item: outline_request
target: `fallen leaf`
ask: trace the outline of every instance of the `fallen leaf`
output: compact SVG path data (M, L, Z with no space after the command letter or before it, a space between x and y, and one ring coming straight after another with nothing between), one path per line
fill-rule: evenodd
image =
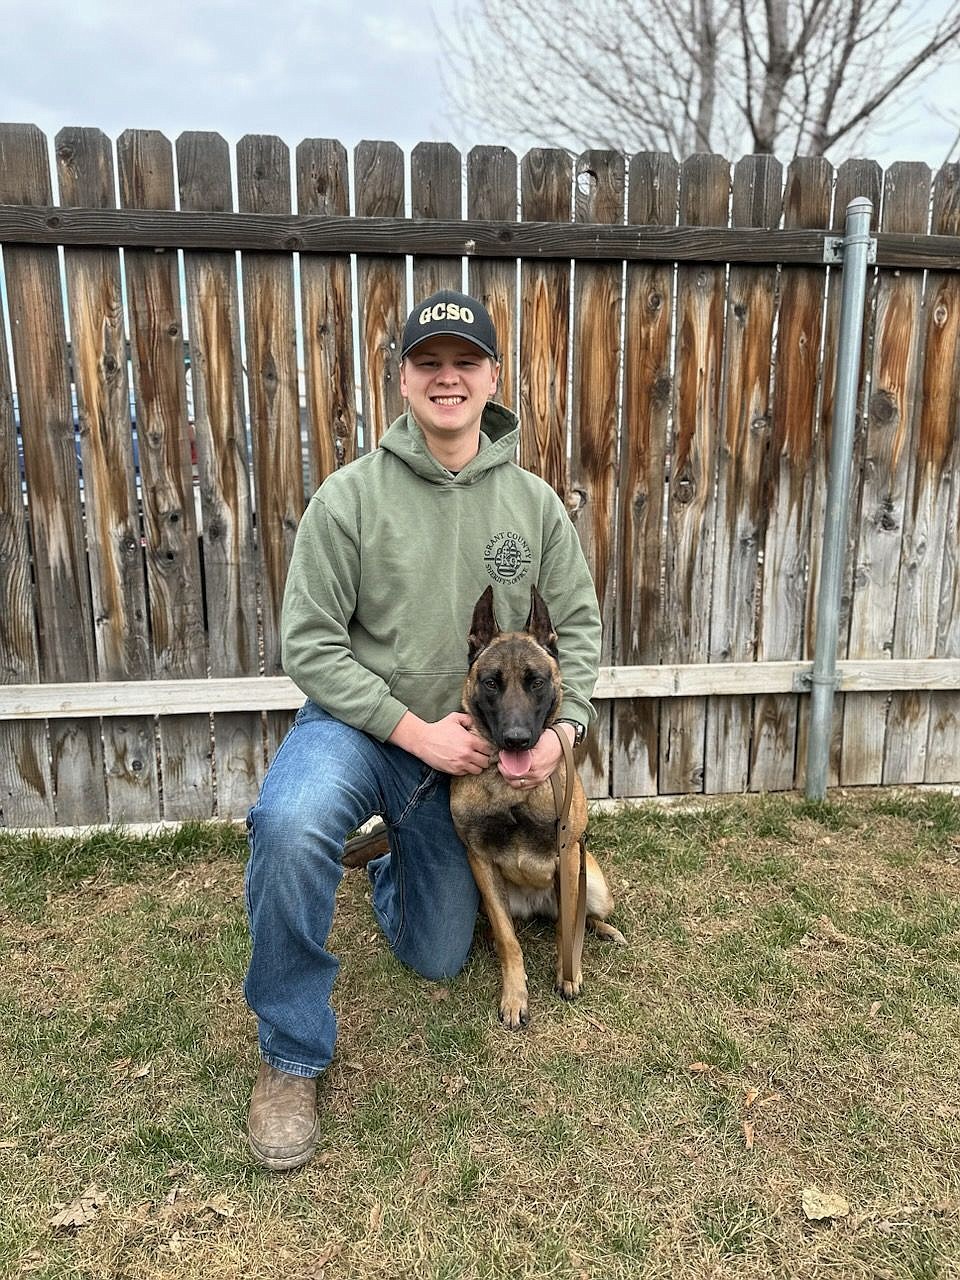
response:
M368 1227L369 1234L375 1234L379 1233L382 1223L383 1213L383 1205L378 1201L372 1205L369 1216Z
M130 1071L127 1078L130 1080L135 1080L143 1078L150 1074L152 1070L152 1063L148 1062L142 1066Z
M48 1220L48 1225L55 1230L75 1230L89 1225L97 1216L105 1200L104 1196L95 1185L90 1185L79 1198L66 1206L58 1206L61 1210Z
M850 943L851 939L836 928L831 919L826 914L822 914L818 919L817 926L817 935L827 941L840 945Z
M432 1002L439 1003L448 999L450 995L450 989L442 986L431 989L430 998Z
M328 1244L319 1254L315 1265L320 1266L324 1266L337 1257L342 1251L342 1246L338 1244Z
M205 1202L202 1207L221 1217L229 1219L235 1216L236 1210L229 1203L224 1196L219 1196Z
M448 1098L452 1098L461 1092L466 1088L469 1082L465 1076L457 1076L444 1077L445 1093Z
M747 1090L743 1105L745 1110L749 1110L756 1101L759 1096L759 1089L752 1087Z
M813 1187L805 1187L802 1192L801 1203L802 1211L808 1220L819 1221L847 1216L850 1211L849 1202L842 1196L835 1193L823 1192Z
M878 1000L871 1003L868 1013L869 1018L875 1018L882 1006L882 1002Z
M773 1093L768 1096L760 1100L757 1105L762 1107L782 1100L782 1096L778 1093Z
M688 1065L688 1070L693 1073L700 1074L708 1073L713 1070L713 1067L707 1063L699 1061Z
M177 1200L184 1193L184 1188L178 1185L171 1188L169 1192L165 1195L163 1203L167 1205L171 1205L175 1204Z
M748 1120L744 1120L742 1124L745 1141L746 1149L751 1152L754 1148L754 1126L752 1122Z
M428 1182L430 1178L430 1170L424 1169L419 1171L414 1181L414 1185L419 1188L423 1188Z

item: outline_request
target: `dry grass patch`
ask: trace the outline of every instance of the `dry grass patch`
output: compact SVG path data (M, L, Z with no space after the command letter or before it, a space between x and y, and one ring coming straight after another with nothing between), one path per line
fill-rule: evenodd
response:
M595 819L592 846L610 873L627 950L587 940L585 997L569 1006L552 996L552 931L532 924L523 930L534 1020L526 1033L508 1034L496 1022L497 962L480 936L465 972L449 984L426 984L393 962L375 929L361 873L346 877L334 938L344 964L338 989L339 1055L322 1084L322 1155L294 1176L267 1175L250 1162L241 1131L256 1055L254 1028L239 991L247 952L241 893L243 842L235 830L199 827L141 842L116 833L70 844L0 839L0 1029L9 1048L0 1063L0 1274L93 1280L272 1277L278 1280L528 1277L864 1277L956 1277L960 1245L960 803L948 797L898 798L879 793L821 806L758 799L678 813L648 810ZM811 1189L843 1198L849 1212L814 1222L803 1210Z

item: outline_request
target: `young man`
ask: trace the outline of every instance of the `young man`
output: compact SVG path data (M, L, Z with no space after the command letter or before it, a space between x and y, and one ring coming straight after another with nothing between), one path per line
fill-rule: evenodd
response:
M409 408L386 432L379 447L326 479L312 499L299 527L284 597L282 635L284 668L308 698L274 760L249 818L250 850L245 889L253 946L244 994L258 1018L261 1063L248 1114L248 1138L254 1155L270 1169L292 1169L308 1161L317 1143L316 1078L331 1061L337 1030L330 997L339 962L326 949L346 836L376 814L388 824L390 853L370 864L375 914L396 957L429 979L449 978L460 970L470 950L478 899L464 849L454 831L449 810L449 776L480 772L492 762L487 744L460 709L470 619L478 596L493 582L498 621L505 630L522 627L529 609L531 583L540 589L558 634L568 735L577 742L591 718L590 698L597 675L601 629L595 592L574 528L552 487L514 463L520 433L515 415L492 402L500 372L495 329L482 303L463 294L442 290L413 309L402 335L400 386ZM546 732L533 751L529 774L510 783L520 789L547 779L561 755L555 734Z

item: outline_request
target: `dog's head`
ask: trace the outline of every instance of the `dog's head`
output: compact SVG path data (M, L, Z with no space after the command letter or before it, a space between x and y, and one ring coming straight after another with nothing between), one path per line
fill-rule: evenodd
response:
M523 631L501 632L494 612L492 587L487 587L475 606L468 642L469 670L464 690L463 705L482 731L499 749L502 761L529 751L558 713L562 697L556 635L546 606L536 587L532 587L530 610ZM523 760L515 761L520 773Z

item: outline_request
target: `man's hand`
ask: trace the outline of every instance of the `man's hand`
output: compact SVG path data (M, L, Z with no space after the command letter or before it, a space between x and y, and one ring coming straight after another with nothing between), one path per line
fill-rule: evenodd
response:
M453 712L436 722L426 722L407 710L387 740L414 755L433 768L452 775L477 774L486 769L495 757L495 753L488 742L473 730L471 716L461 712Z
M547 728L530 752L531 760L530 767L525 775L519 778L513 777L506 773L501 765L499 769L501 775L510 786L519 790L528 789L546 781L555 770L562 755L562 747L553 728ZM574 741L575 729L571 724L562 723L556 726L559 731L565 733L572 746Z

